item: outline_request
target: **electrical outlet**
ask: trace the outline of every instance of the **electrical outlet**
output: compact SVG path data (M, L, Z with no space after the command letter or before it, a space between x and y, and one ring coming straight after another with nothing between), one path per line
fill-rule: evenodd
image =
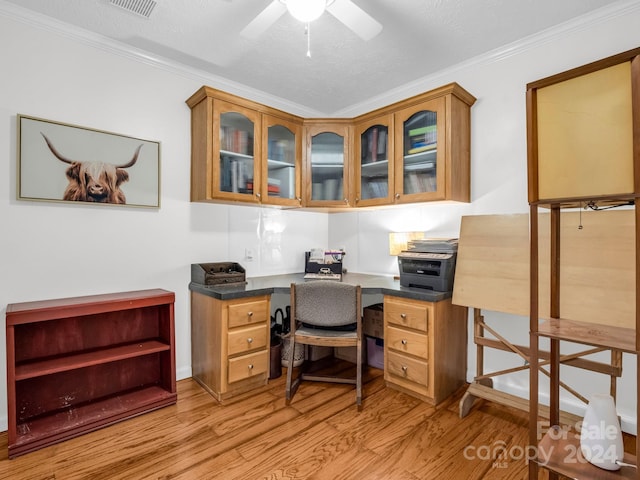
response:
M245 259L248 261L252 261L254 256L253 251L252 249L248 248L246 248L245 251Z

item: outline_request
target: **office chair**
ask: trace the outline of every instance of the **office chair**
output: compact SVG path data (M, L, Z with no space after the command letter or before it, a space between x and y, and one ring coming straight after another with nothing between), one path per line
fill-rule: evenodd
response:
M315 375L308 373L305 362L298 370L295 378L293 374L294 367L287 368L286 401L288 405L303 380L353 384L356 388L356 405L361 409L362 393L362 331L361 308L361 287L328 280L320 280L296 284L291 284L291 325L290 338L292 350L298 344L333 347L356 346L356 378L347 378L343 376Z

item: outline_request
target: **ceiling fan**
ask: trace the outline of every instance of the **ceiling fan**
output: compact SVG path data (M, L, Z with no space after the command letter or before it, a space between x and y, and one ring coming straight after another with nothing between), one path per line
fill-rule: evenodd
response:
M326 10L365 41L369 40L377 35L382 29L382 25L350 0L274 0L251 21L240 33L245 37L251 39L256 39L280 18L287 10L295 18L306 24L320 17Z

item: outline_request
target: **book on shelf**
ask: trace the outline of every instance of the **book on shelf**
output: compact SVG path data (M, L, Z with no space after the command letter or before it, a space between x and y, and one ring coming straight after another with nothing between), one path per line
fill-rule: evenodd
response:
M422 127L411 129L410 129L408 133L410 137L429 134L437 131L437 124L432 124L434 125L430 125Z
M253 155L253 139L248 131L228 126L220 126L220 149L245 155Z
M413 171L405 175L404 186L405 194L433 192L437 189L436 173L428 172L417 172Z
M437 127L435 124L429 126L417 128L409 130L408 148L407 153L410 154L428 150L428 147L435 148L437 141Z
M387 128L385 127L380 128L376 127L373 127L366 132L362 139L362 163L372 163L378 161L380 157L386 157L387 143Z
M379 178L381 179L368 180L362 189L361 195L363 200L369 199L380 198L386 198L388 195L388 182L386 178Z
M437 143L433 142L435 143L426 144L420 145L422 144L414 145L407 151L407 155L411 155L428 151L435 150L437 146Z

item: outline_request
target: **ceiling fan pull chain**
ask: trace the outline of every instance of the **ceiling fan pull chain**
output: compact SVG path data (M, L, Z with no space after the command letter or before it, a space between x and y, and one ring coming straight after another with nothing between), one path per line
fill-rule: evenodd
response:
M305 32L307 37L307 51L306 55L309 59L311 57L310 44L310 23L307 23L305 28Z

